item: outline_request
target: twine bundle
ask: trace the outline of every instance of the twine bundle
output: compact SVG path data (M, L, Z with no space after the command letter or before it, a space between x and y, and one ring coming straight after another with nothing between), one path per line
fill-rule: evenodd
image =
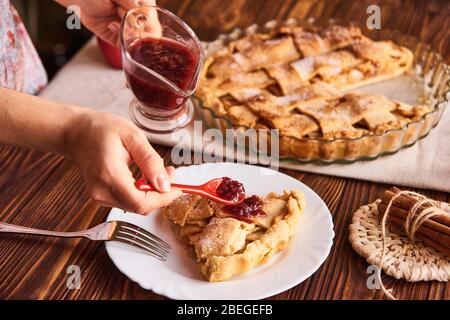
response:
M381 221L382 250L380 263L377 274L381 287L385 294L391 299L396 300L394 296L384 285L381 276L381 270L382 270L385 258L386 244L386 223L388 219L395 201L402 196L407 196L415 198L417 201L408 212L403 226L405 232L409 238L409 239L414 240L417 230L425 223L433 217L438 216L450 217L450 213L444 210L448 206L441 202L430 199L418 193L410 191L401 191L397 189L393 189L395 193L388 202ZM434 249L441 251L439 247Z
M429 280L448 281L450 277L450 206L443 202L432 200L420 194L410 191L402 191L395 188L384 192L382 199L361 208L354 213L352 223L350 227L350 241L353 247L358 253L366 258L369 263L378 266L377 277L382 290L391 299L397 299L384 285L381 276L381 270L398 279L405 279L409 281L425 281ZM387 225L388 221L390 226L400 232L387 232Z

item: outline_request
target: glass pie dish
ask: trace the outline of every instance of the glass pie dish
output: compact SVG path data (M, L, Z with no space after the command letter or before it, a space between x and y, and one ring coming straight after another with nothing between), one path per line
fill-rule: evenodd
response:
M423 105L429 107L430 111L423 114L420 118L409 123L400 128L391 129L380 133L375 132L357 137L341 137L330 139L325 139L321 137L308 137L302 138L280 135L279 151L281 159L297 160L302 162L309 161L332 162L351 162L364 159L374 159L382 155L395 153L402 148L413 145L416 141L426 136L439 122L444 111L449 103L450 95L450 76L449 67L443 63L441 56L433 51L428 45L421 43L413 37L404 35L396 31L382 30L364 30L364 35L374 40L390 40L411 50L414 55L412 68L400 76L359 88L355 91L382 94L391 99L402 102ZM285 26L289 27L300 26L317 26L322 27L339 24L345 25L336 20L323 21L311 19L304 21L292 19L282 22L272 21L262 25L253 25L244 30L239 28L226 35L222 35L215 41L205 44L206 57L224 48L231 42L256 33L268 33ZM226 116L219 115L215 109L196 96L193 100L197 115L207 127L223 130L235 128L238 133L250 128L242 125L235 125L231 119ZM245 141L240 138L235 141Z

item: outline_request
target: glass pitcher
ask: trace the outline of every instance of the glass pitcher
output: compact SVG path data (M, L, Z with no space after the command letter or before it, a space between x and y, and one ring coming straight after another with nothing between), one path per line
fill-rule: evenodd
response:
M150 132L165 133L173 132L185 126L192 120L194 111L192 103L189 98L196 89L204 58L203 48L199 40L190 27L174 14L163 8L156 6L144 6L132 9L128 11L122 21L120 35L123 68L126 76L128 87L132 90L134 97L130 104L130 113L132 121L141 128Z

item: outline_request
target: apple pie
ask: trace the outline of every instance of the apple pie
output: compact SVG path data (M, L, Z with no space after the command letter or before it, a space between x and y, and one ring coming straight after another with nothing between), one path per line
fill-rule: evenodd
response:
M300 216L305 207L304 195L298 190L293 190L279 195L270 192L264 199L254 196L246 199L241 205L230 207L223 206L204 198L194 195L184 195L162 210L164 216L174 224L175 231L179 237L187 246L192 255L197 259L203 274L208 281L225 281L234 276L245 273L257 266L265 263L277 252L284 249L293 235Z
M361 93L349 91L357 87L398 76L412 67L413 55L411 51L390 41L375 41L364 36L359 28L333 25L322 29L311 27L281 27L272 32L251 34L231 42L226 46L208 57L203 70L197 95L205 106L214 110L216 115L226 118L236 127L262 129L279 129L280 155L304 158L316 158L331 159L342 153L351 154L357 146L346 143L330 144L319 150L317 141L335 141L339 139L356 139L367 136L378 136L395 129L403 129L410 123L421 120L426 114L432 111L430 107L419 105L410 105L397 101L393 101L380 94Z

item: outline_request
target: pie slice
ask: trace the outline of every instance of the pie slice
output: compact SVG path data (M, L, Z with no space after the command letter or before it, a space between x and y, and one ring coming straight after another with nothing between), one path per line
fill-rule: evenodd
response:
M301 87L292 92L291 94L279 97L272 94L266 91L261 91L261 94L253 96L246 101L242 101L255 113L265 118L288 116L296 108L300 105L306 103L313 103L314 101L323 100L338 96L338 91L332 87L324 83L317 83L315 84Z
M397 121L391 117L381 117L377 118L377 115L381 115L388 114L396 108L395 104L382 95L365 94L353 93L348 93L343 96L318 104L305 104L298 106L299 110L315 119L319 123L321 130L324 135L328 135L331 133L336 133L350 131L356 131L354 125L362 120L366 119L370 127L375 125L384 124L379 120L390 121Z
M288 94L304 84L307 84L307 82L303 80L300 74L293 68L291 64L280 65L282 66L277 65L265 68L265 69L272 79L276 79L275 80L284 94Z
M332 25L321 30L317 28L291 27L285 27L280 30L282 32L293 35L295 43L304 57L320 55L345 47L356 41L366 39L362 34L360 29L356 27L347 27L336 25Z
M207 74L213 77L221 76L231 77L234 75L246 73L273 64L285 63L300 58L300 54L298 51L292 38L287 37L276 38L264 40L260 38L253 37L249 38L250 45L246 46L236 46L230 47L231 52L241 49L240 51L218 57L210 65L207 61L209 68Z
M233 106L228 109L228 114L232 121L237 125L251 128L255 127L256 124L258 119L258 116L251 111L248 107L244 106Z
M280 134L293 137L301 138L313 132L316 132L319 128L318 123L309 116L301 114L292 114L292 115L277 117L271 119L271 123L275 128L279 128Z
M300 60L292 62L291 64L301 78L305 83L315 77L319 77L321 79L326 79L339 74L345 70L358 65L361 61L352 53L346 50L342 50L338 51L332 52L321 55L306 57Z
M216 90L216 94L220 96L237 90L241 90L247 88L262 88L266 87L275 81L264 71L260 70L260 71L251 72L246 74L241 74L235 75L228 79L217 85Z
M252 213L241 211L239 207L231 208L222 206L195 195L184 195L162 210L164 216L173 223L180 238L188 247L197 259L203 274L208 281L225 281L235 276L249 271L259 265L266 263L273 254L284 249L295 232L296 226L305 206L304 196L300 190L293 190L279 195L271 192L262 200L258 209ZM202 223L197 222L201 216ZM253 200L258 197L247 198Z

